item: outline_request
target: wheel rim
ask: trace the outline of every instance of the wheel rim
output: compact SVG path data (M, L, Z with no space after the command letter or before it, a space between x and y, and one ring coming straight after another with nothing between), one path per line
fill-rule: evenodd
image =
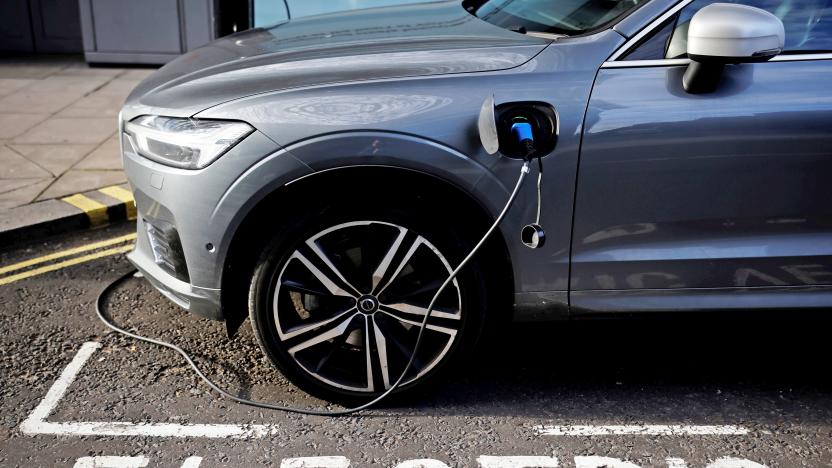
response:
M377 221L356 221L333 226L309 238L291 254L279 273L274 289L272 308L277 338L288 354L303 371L326 384L345 390L364 393L381 391L390 387L400 376L412 354L419 328L431 299L453 269L437 248L419 234L395 224ZM454 344L462 325L462 294L456 279L441 294L431 315L415 360L403 383L410 383L428 373L440 363Z

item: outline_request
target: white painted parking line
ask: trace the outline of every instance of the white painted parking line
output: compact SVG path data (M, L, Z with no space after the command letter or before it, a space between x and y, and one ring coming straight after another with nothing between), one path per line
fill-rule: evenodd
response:
M207 438L262 438L277 432L277 426L266 424L192 424L113 422L72 422L54 423L47 420L93 353L102 346L99 342L86 342L51 387L44 398L20 426L21 432L28 435L109 436L180 437ZM700 436L709 435L746 435L751 431L741 426L729 425L541 425L533 427L535 434L543 436L598 436L621 435Z
M45 420L53 410L66 392L69 386L75 379L80 370L96 350L100 348L102 344L95 342L86 342L81 348L71 362L67 366L49 390L44 398L28 417L21 425L21 429L24 433L28 433L37 426L37 424Z
M149 463L149 458L142 456L96 456L92 457L83 457L78 459L74 465L74 468L141 468L146 467Z
M86 436L128 436L173 437L232 438L262 438L276 431L276 425L196 424L148 423L118 422L77 422L55 423L46 420L76 378L82 368L96 350L102 346L96 342L86 342L81 348L50 389L45 397L19 428L25 435L36 435L40 434L53 435Z
M552 425L545 426L541 425L533 427L536 434L544 436L597 436L620 435L643 435L676 436L719 435L747 435L750 431L745 427L734 425L560 425L562 426Z
M85 436L126 436L194 438L237 438L242 439L261 438L276 432L276 427L269 425L200 424L146 423L120 422L79 422L55 423L44 421L40 421L35 424L20 428L23 433L29 435L45 434L50 435Z
M73 468L142 468L147 466L151 460L144 456L94 456L78 458ZM202 461L202 457L196 456L191 456L184 461L180 468L199 468Z

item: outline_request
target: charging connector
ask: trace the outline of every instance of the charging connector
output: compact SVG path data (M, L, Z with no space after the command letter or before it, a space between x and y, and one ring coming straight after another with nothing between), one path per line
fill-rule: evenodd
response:
M522 120L518 120L511 125L511 135L516 139L520 146L524 148L526 153L524 157L524 161L530 161L536 152L532 125L528 121Z

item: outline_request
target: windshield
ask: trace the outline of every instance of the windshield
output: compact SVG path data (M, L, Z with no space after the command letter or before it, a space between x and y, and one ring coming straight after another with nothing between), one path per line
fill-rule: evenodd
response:
M600 27L633 9L647 0L465 0L463 4L467 11L481 19L498 26L520 32L540 32L570 35L580 34Z

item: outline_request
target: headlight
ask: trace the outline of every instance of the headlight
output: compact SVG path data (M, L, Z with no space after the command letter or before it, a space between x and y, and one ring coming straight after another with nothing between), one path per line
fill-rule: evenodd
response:
M191 119L147 115L138 117L127 123L124 129L137 152L147 158L168 165L189 169L198 169L206 167L252 132L253 128L244 122Z

